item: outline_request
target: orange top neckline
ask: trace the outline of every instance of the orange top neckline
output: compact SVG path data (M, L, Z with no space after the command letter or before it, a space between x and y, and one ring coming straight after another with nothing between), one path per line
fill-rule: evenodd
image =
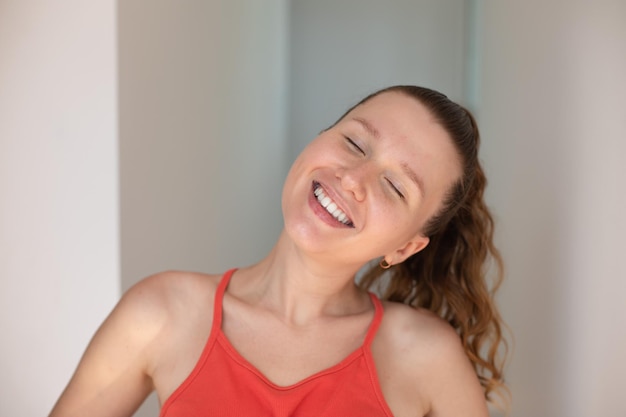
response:
M383 396L370 347L382 320L383 310L380 300L370 293L375 312L362 345L337 364L315 373L292 385L280 386L271 381L234 349L221 329L223 316L222 301L231 277L237 269L231 269L225 273L216 290L213 321L210 334L200 357L190 374L163 404L159 417L203 417L209 415L213 417L362 417L394 417Z
M365 354L364 349L369 349L382 320L383 310L380 300L371 292L368 293L375 309L374 316L370 324L365 337L363 343L338 363L315 373L295 383L286 386L278 385L272 381L256 367L245 358L231 343L222 330L223 308L223 298L233 274L236 272L237 268L233 268L224 275L217 288L215 297L213 321L211 333L216 333L218 342L227 350L233 359L256 375L269 386L277 390L289 390L297 387L310 381L338 371L349 364L359 356Z

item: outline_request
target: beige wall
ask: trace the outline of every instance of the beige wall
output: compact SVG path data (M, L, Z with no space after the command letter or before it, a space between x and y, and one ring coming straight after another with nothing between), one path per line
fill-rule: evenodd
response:
M217 272L255 262L269 252L282 227L280 196L287 165L285 126L287 75L287 4L282 0L260 2L256 0L195 2L147 1L119 2L119 54L121 193L121 249L122 283L124 290L147 275L166 269L178 269ZM136 416L156 416L159 410L154 395L138 412Z
M480 98L479 117L485 143L483 155L491 182L489 198L498 217L498 238L507 262L508 276L500 298L503 313L515 333L516 345L508 376L514 396L513 416L562 417L626 415L626 405L622 399L623 379L626 374L626 304L623 300L626 284L623 262L626 198L624 182L626 178L626 118L623 99L626 95L626 3L622 1L537 1L522 2L484 1L482 17Z
M287 10L283 0L260 3L256 1L233 2L224 0L208 2L122 2L119 9L121 197L122 279L124 289L148 274L165 269L187 269L217 272L258 260L270 249L281 228L280 192L286 167L284 121L286 102L286 37Z
M290 0L290 34L289 133L291 158L295 158L301 149L323 129L329 126L348 108L369 93L384 87L402 83L423 85L440 89L456 99L463 98L466 61L465 37L466 25L466 3L454 1L417 1L391 0L383 2L372 0Z
M115 2L111 0L37 2L18 0L2 0L0 4L0 416L42 416L47 414L71 375L91 335L113 306L119 295L118 219L115 18Z

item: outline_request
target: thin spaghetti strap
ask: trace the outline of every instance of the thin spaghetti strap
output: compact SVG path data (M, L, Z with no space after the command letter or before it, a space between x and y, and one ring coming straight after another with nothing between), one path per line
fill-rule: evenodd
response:
M179 410L169 414L170 407L178 398L182 396L187 389L195 383L197 377L205 371L205 366L214 346L221 329L222 315L222 302L225 291L232 275L236 271L236 267L224 273L215 291L213 317L211 331L200 357L190 374L186 378L164 402L159 415L161 417L168 415L186 415L188 414Z
M384 310L381 302L376 295L370 292L369 294L373 304L375 308L374 317L370 325L363 344L363 347L368 348L371 344L382 321L383 315Z
M211 333L213 333L221 328L222 316L222 305L223 297L229 282L233 274L237 270L234 268L225 272L216 290L214 301L214 307L212 329Z

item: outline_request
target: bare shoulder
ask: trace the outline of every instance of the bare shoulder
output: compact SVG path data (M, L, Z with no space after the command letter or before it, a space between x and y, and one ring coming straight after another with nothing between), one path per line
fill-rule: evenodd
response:
M163 272L143 279L128 290L94 335L81 360L76 371L52 412L50 416L115 416L130 415L155 386L154 372L167 358L164 349L171 349L180 331L178 325L187 317L196 317L198 310L210 309L219 277L208 275L183 272Z
M119 305L126 304L132 308L136 308L154 318L159 317L164 318L179 311L182 306L184 311L188 310L199 302L203 304L208 299L212 302L214 294L220 279L220 275L215 275L192 272L178 271L165 271L150 276L140 281L129 289L122 298Z
M413 308L403 304L392 302L384 302L384 314L377 338L393 362L394 367L412 370L407 374L409 378L413 375L420 375L430 380L441 377L445 369L454 372L456 368L463 370L468 360L457 333L449 324L437 315L427 310Z
M433 417L458 415L483 417L488 415L484 395L476 374L469 360L458 334L447 322L437 315L424 309L416 309L400 303L383 302L385 312L377 338L379 356L375 357L378 369L384 374L380 381L385 394L395 399L400 408L409 407L413 415L413 408L410 402L414 401L418 410L415 414Z
M431 354L438 358L444 355L453 355L464 354L459 337L453 328L439 316L425 309L416 309L403 304L392 302L383 302L385 312L383 321L381 325L381 331L391 345L400 349L414 351L422 356Z
M147 374L154 377L154 372L168 357L168 352L173 354L189 343L189 335L185 332L194 326L200 330L209 328L212 322L215 293L221 276L200 273L180 271L165 271L150 276L138 282L125 293L112 314L117 316L128 325L136 329L130 329L136 342L143 346L146 359L145 369Z
M111 314L109 320L120 320L120 326L132 326L142 330L138 333L134 333L136 337L156 337L156 333L163 334L165 330L177 320L182 319L181 315L192 313L193 307L199 305L212 302L218 280L217 276L204 274L179 271L167 271L155 274L141 280L126 291Z

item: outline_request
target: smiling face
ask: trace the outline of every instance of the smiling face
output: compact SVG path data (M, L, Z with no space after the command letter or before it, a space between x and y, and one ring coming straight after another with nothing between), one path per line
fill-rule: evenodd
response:
M323 132L305 148L293 164L284 185L282 204L286 232L299 248L312 253L335 254L346 262L359 265L382 255L391 263L399 263L428 244L428 238L420 234L428 219L440 209L446 194L461 175L461 167L458 154L448 134L434 119L430 112L416 100L399 92L387 92L376 96L355 108L331 128Z

